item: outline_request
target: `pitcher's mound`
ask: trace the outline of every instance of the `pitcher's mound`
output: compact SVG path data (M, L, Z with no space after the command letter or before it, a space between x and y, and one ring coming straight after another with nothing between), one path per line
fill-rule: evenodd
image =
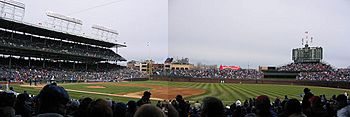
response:
M167 99L165 100L173 99L178 95L182 95L183 97L187 97L204 94L207 91L203 89L198 89L181 87L177 87L163 86L147 84L117 84L117 86L122 86L139 87L143 87L150 88L152 95L151 97L155 99L160 99L162 100ZM128 93L130 92L116 94L119 95L124 95L125 97L129 97L138 98L142 96L144 92L145 91L138 91L140 92L136 92Z

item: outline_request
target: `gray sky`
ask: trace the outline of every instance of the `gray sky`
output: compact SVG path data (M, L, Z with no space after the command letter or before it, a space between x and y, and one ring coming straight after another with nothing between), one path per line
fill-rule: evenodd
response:
M77 18L82 20L84 32L87 34L91 34L91 26L95 24L111 28L117 30L120 34L117 42L126 42L128 47L120 49L119 53L128 60L135 59L135 60L148 59L150 54L152 58L158 61L164 61L168 53L167 37L168 38L168 0L117 0L119 2L78 13L70 14L78 11L111 2L116 0L15 0L26 4L26 8L24 21L37 24L47 20L45 13L49 11ZM147 42L150 42L150 50L147 46ZM149 50L151 51L149 55Z
M70 14L80 10L111 2L112 0L16 0L26 4L25 21L33 23L43 22L47 19L45 15L45 11L51 11L65 15L71 16L82 20L84 24L83 28L85 33L91 33L90 28L93 24L97 24L117 30L120 34L118 42L127 42L127 48L120 49L119 53L129 60L140 60L149 58L150 57L158 62L163 62L167 56L178 57L187 57L194 63L237 65L246 68L248 64L252 67L270 65L283 65L291 62L291 48L301 47L301 38L307 29L314 37L315 41L312 45L322 46L324 49L324 61L336 66L337 67L344 67L349 66L350 54L348 54L350 50L350 17L349 13L350 9L350 0L344 0L246 0L168 0L134 0L119 0L119 2L79 13ZM150 48L147 47L147 42L150 42Z
M291 48L302 47L301 40L304 32L308 30L315 40L311 45L322 46L324 50L324 58L323 60L337 67L346 67L350 65L350 1L348 0L169 0L169 55L177 57L188 57L194 63L200 62L210 64L238 65L245 68L249 65L255 68L259 65L263 66L270 65L274 65L278 66L292 62L291 57Z

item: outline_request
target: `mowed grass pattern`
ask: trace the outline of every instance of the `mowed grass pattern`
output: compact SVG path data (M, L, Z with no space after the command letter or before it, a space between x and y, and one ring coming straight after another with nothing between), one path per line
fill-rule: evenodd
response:
M301 96L303 93L303 89L307 87L311 89L312 93L318 96L324 94L325 94L328 99L333 95L343 94L345 92L350 92L350 90L342 89L330 88L322 87L308 86L290 85L286 85L264 84L237 84L223 83L225 84L217 83L207 83L185 82L169 82L149 81L144 82L136 82L139 83L145 83L150 84L167 86L174 87L187 87L207 90L207 93L197 96L186 97L187 100L195 101L203 99L204 97L211 96L216 97L220 99L225 102L232 102L238 99L243 100L256 97L260 95L266 95L273 99L278 97L283 99L286 94L289 98L293 98L301 100Z
M205 89L206 93L199 95L194 96L186 97L186 100L195 101L199 101L208 96L212 96L221 99L224 103L228 104L238 99L243 100L256 97L260 95L265 95L269 96L271 100L275 99L277 97L282 98L286 95L291 98L301 99L300 95L303 93L303 89L306 87L310 88L313 93L317 95L325 94L328 99L333 95L343 94L345 92L350 92L350 90L330 88L309 86L282 85L264 84L232 84L226 83L222 84L218 83L209 83L187 82L177 82L155 81L140 81L136 82L121 82L124 84L147 84L164 86L175 87L183 87L201 89ZM70 89L86 91L99 92L113 94L121 93L126 92L136 92L140 91L149 90L149 88L135 87L126 87L116 86L115 83L99 83L97 84L60 84L67 89ZM79 99L83 97L102 98L104 99L107 98L122 102L126 102L130 100L138 100L133 98L120 97L108 96L97 94L92 94L76 92L68 92L72 98ZM13 85L16 91L21 92L25 90L32 94L38 94L39 89L24 87L20 87L17 85ZM107 88L97 89L87 88L87 86L103 86Z
M134 92L147 90L150 88L134 87L119 87L115 86L115 83L91 84L80 84L72 83L69 83L65 84L58 84L61 86L65 88L66 89L70 89L84 91L96 92L114 94L128 92ZM135 98L111 96L96 94L86 93L78 92L68 91L70 97L74 99L81 99L85 97L90 97L96 99L100 98L103 99L110 99L121 102L126 102L130 100L139 100ZM36 95L39 94L40 90L40 88L26 87L22 87L18 85L11 85L11 87L14 87L15 91L20 93L24 91L26 91L30 94ZM101 86L106 87L100 89L86 88L89 86Z

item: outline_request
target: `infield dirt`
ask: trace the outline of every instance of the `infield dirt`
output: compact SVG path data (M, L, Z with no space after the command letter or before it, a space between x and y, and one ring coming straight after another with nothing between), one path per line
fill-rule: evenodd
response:
M155 85L145 84L118 84L118 83L113 86L133 87L140 87L147 88L151 89L149 91L152 93L151 98L151 99L156 100L165 100L176 99L174 98L178 95L182 95L184 98L187 97L198 95L200 95L206 93L206 90L202 89L187 88L179 87L172 87ZM85 91L81 90L65 89L68 91L78 92L85 93L95 94L111 96L127 97L132 98L139 98L143 96L144 91L134 92L126 92L122 93L112 94L97 92L90 91L84 90ZM101 83L85 83L88 84L97 84L93 86L86 86L87 88L94 89L103 89L107 87L102 86L98 85ZM32 87L36 89L41 89L44 85L33 86L25 85L20 85L23 87Z
M138 87L150 88L150 90L148 90L152 93L151 97L153 98L162 99L170 100L168 99L173 99L178 95L182 95L183 97L187 97L191 96L204 94L206 91L207 90L199 89L187 88L175 87L161 86L157 85L143 84L115 84L118 86ZM120 93L116 95L123 95L127 97L140 97L142 96L144 91L139 91L141 92L124 93Z

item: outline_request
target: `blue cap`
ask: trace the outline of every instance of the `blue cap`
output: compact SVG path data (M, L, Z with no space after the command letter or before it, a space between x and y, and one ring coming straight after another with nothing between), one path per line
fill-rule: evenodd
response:
M66 104L69 100L69 96L68 93L63 87L55 85L56 84L49 84L45 86L44 86L42 90L40 92L38 96L39 100L41 98L47 98L45 97L49 98L53 96L56 98L61 99L67 102L65 102Z

